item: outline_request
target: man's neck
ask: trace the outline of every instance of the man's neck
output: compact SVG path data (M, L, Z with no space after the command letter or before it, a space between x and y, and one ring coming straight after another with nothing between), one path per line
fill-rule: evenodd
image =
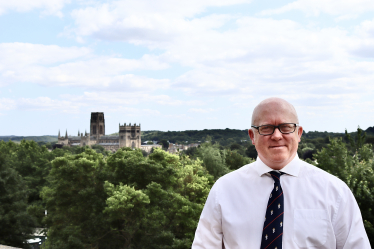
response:
M285 162L274 162L267 160L260 155L259 156L259 157L263 163L274 170L280 170L286 166L287 165L294 160L297 155L297 153L296 153Z

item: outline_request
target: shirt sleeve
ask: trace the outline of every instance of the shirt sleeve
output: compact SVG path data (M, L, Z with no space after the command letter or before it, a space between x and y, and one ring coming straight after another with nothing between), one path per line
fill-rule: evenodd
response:
M371 249L370 243L367 236L362 219L361 213L358 205L352 193L349 188L345 185L337 211L336 216L333 220L333 226L336 238L337 249Z
M220 207L217 202L218 192L218 180L211 190L209 194L206 202L200 217L194 240L192 245L192 249L220 249L224 248L222 240L223 236L222 227L222 220L221 211Z

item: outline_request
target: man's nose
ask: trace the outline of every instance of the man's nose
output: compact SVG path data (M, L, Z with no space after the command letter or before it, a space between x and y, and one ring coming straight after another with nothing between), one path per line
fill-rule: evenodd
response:
M271 136L272 139L277 140L281 139L283 135L278 128L275 128L274 132Z

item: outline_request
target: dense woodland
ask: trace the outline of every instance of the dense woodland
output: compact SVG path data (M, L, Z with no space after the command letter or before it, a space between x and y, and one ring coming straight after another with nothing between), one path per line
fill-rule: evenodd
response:
M190 248L198 220L210 188L219 177L227 173L253 161L257 155L254 146L249 142L245 131L226 129L222 130L166 133L152 132L143 135L143 140L161 140L166 139L172 142L194 142L201 141L201 145L173 155L158 149L149 154L141 151L123 148L114 153L107 152L101 146L83 147L66 147L49 151L51 143L21 140L21 142L0 141L0 244L22 247L34 227L44 227L48 233L48 240L43 244L43 248L88 248L92 249L105 248ZM339 177L349 186L356 198L362 213L366 229L372 245L374 245L374 178L373 127L363 131L359 129L354 133L309 132L303 135L298 152L301 158ZM222 133L220 137L217 136L218 131Z

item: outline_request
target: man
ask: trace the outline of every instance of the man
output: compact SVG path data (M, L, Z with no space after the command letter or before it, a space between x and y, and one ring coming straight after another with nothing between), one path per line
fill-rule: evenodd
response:
M294 249L303 248L326 249L371 249L363 224L359 208L350 190L344 182L324 171L300 160L297 155L297 149L303 129L299 124L297 113L293 106L285 100L278 98L270 98L263 101L254 109L252 117L252 128L248 132L251 139L256 148L258 155L256 162L245 166L220 178L212 188L209 195L200 218L192 248L197 249L223 248L230 249L238 248L249 249Z

